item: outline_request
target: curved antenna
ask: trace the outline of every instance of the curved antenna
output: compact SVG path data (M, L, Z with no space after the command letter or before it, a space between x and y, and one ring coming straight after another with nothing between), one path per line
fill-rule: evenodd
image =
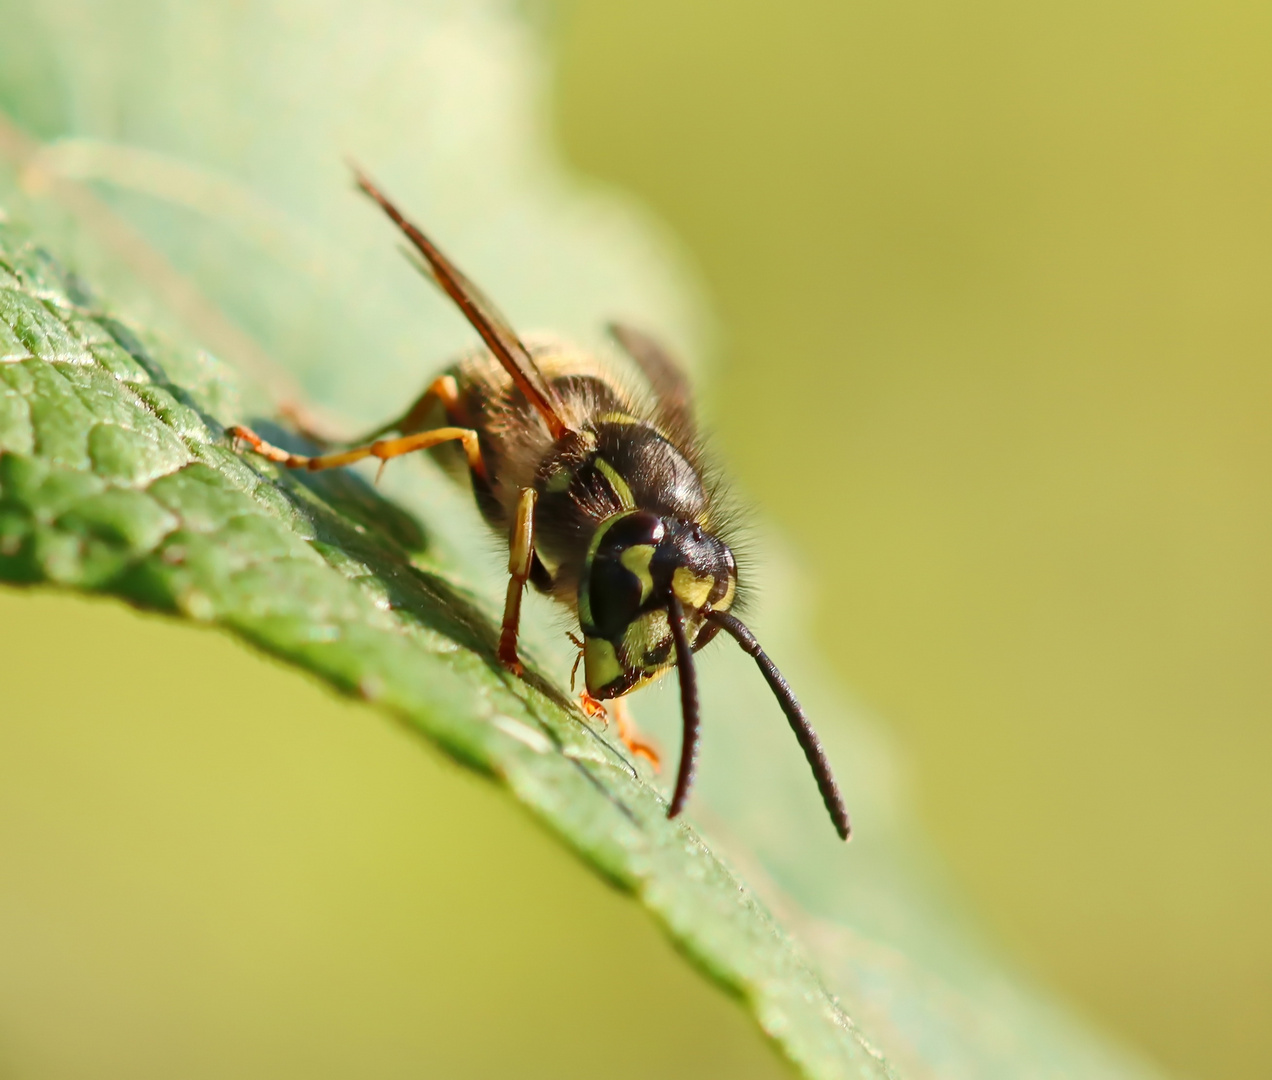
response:
M777 699L797 738L814 775L826 808L841 838L846 841L850 838L851 828L848 814L821 743L789 685L746 626L732 614L719 611L706 611L706 619L727 631L756 662Z
M434 279L460 309L500 362L527 400L540 414L554 439L560 439L569 429L555 408L555 395L526 348L506 320L474 284L442 253L422 231L405 217L397 207L351 160L349 166L360 189L374 201L403 232L427 263Z
M683 719L683 740L675 790L668 812L668 818L674 818L682 811L694 779L699 740L699 703L695 665L685 629L682 606L674 594L670 599L667 610L668 620L675 646Z

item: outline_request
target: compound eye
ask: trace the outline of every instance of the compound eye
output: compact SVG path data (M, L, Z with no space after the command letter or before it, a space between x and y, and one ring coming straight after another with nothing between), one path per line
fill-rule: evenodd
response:
M638 616L643 596L642 585L638 577L616 560L598 558L593 564L589 592L591 613L596 635L612 641L620 639L624 631Z
M650 562L666 528L659 516L638 510L624 516L609 527L593 557L588 578L588 601L593 629L598 636L614 641L620 639L627 628L637 617L653 589Z
M603 536L598 555L609 552L620 552L629 547L641 545L657 546L663 539L666 529L664 522L658 515L645 511L634 511L623 515L610 526Z

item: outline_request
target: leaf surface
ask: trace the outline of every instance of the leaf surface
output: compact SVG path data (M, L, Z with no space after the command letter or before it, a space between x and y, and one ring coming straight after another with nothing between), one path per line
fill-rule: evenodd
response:
M665 793L581 717L561 688L570 660L545 606L527 601L530 679L510 679L493 659L502 564L467 499L422 462L394 464L378 493L354 470L296 477L228 446L224 425L268 422L282 404L318 404L357 431L394 415L473 335L400 258L391 231L351 193L341 157L354 152L522 329L548 328L594 346L610 317L655 329L690 357L709 351L696 288L658 225L631 206L569 182L546 151L541 116L546 72L543 42L518 11L499 3L335 4L321 25L298 0L172 9L148 0L118 0L91 10L65 0L9 11L11 35L0 35L0 104L44 143L0 123L0 148L10 167L0 198L12 213L0 249L0 578L111 593L131 603L224 628L397 717L455 757L496 779L600 873L638 898L694 962L741 999L807 1077L1149 1077L1157 1074L1089 1032L1012 973L965 921L917 832L897 756L873 718L844 704L805 629L807 591L791 559L771 542L755 561L763 588L754 626L814 716L852 810L858 837L845 849L826 822L800 753L747 657L718 645L703 659L703 762L687 824L667 822ZM674 691L640 696L636 708L665 746L677 746Z
M15 341L0 367L0 576L12 582L46 583L110 593L135 605L225 627L267 652L317 672L334 686L397 715L460 760L498 779L602 873L640 898L706 972L749 1002L765 1027L812 1076L887 1075L887 1070L760 902L684 823L667 821L665 800L544 676L513 679L496 662L497 622L473 594L432 564L426 551L411 553L378 523L387 518L409 534L402 512L350 477L300 479L230 447L223 428L240 417L223 407L234 395L235 376L206 354L180 356L176 347L104 310L36 243L8 225L0 233L0 311ZM169 373L178 369L202 375L183 384Z

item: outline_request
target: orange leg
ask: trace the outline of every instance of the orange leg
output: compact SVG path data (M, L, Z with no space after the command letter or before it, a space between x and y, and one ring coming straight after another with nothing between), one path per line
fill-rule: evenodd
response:
M436 378L403 416L383 431L394 430L406 433L413 433L422 429L428 422L435 403L440 404L447 419L452 424L469 424L468 418L462 414L457 381L452 374L444 374ZM384 432L377 430L376 435Z
M499 660L514 674L521 675L524 669L519 660L517 646L521 603L525 585L529 577L534 551L534 530L533 521L537 495L533 488L523 488L520 493L515 517L509 539L510 554L508 567L510 576L507 592L498 651Z
M227 434L248 443L256 452L290 468L325 469L351 463L368 456L376 456L383 460L450 440L463 440L470 467L484 479L486 475L474 432L470 437L453 433L463 431L458 385L454 375L444 374L436 378L403 416L363 436L363 444L347 451L314 457L291 454L266 442L248 427L236 426L227 429ZM335 441L318 427L302 406L284 403L279 412L306 439L325 449ZM425 431L421 430L430 417L436 404L440 404L449 425ZM434 437L436 441L414 442L380 438L390 432L399 432L406 440L422 435Z
M585 689L579 695L579 704L581 709L589 719L599 719L608 727L608 713L603 702L591 696Z
M656 771L660 769L660 755L656 748L641 737L631 717L624 697L614 698L608 705L584 690L579 695L580 708L589 719L598 719L607 725L611 712L616 723L618 736L633 755L643 757L650 762ZM584 643L573 634L567 634L570 639L580 651L571 671L570 686L574 689L576 673L583 658Z
M642 738L630 715L625 698L619 697L610 702L609 711L615 720L619 737L633 755L645 758L657 772L660 768L660 755L656 747Z
M448 373L437 377L403 416L360 437L359 442L369 442L391 432L414 434L425 429L432 416L435 404L440 404L449 426L470 426L462 413L457 381L454 375ZM296 402L284 401L278 407L279 417L308 441L325 450L329 447L350 441L334 435L319 422L306 407Z
M231 438L245 442L257 453L272 461L290 468L300 468L316 471L348 465L372 456L386 462L392 458L416 451L430 448L449 441L461 441L470 467L475 475L486 479L486 472L476 432L470 429L451 427L444 427L395 438L382 439L343 451L313 457L290 453L267 442L247 427L236 426L226 429Z

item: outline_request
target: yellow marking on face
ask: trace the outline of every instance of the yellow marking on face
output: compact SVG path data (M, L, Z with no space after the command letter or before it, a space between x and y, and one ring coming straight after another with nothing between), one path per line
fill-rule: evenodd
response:
M641 603L648 599L653 589L653 582L650 570L650 565L655 549L653 545L633 545L623 550L620 559L622 565L638 578L641 584Z
M686 567L680 567L675 570L672 580L672 587L674 594L689 611L698 611L705 607L714 583L713 578L697 576Z
M627 414L618 412L610 412L599 415L596 422L605 423L611 423L632 425L641 424L640 420Z
M639 678L624 694L630 694L647 686L672 671L674 667L674 661L652 670L646 669L642 671Z
M674 663L674 653L669 653L668 659L656 667L646 667L644 659L645 653L666 642L670 637L670 630L665 611L659 609L642 614L632 621L624 631L619 652L621 657L625 658L630 669L641 671L643 680L648 680Z
M626 509L635 509L635 502L630 487L620 474L603 458L597 457L594 463L596 468L609 482L621 504Z
M625 673L612 643L602 638L586 637L584 643L585 682L589 693L596 694L607 685L622 677Z

